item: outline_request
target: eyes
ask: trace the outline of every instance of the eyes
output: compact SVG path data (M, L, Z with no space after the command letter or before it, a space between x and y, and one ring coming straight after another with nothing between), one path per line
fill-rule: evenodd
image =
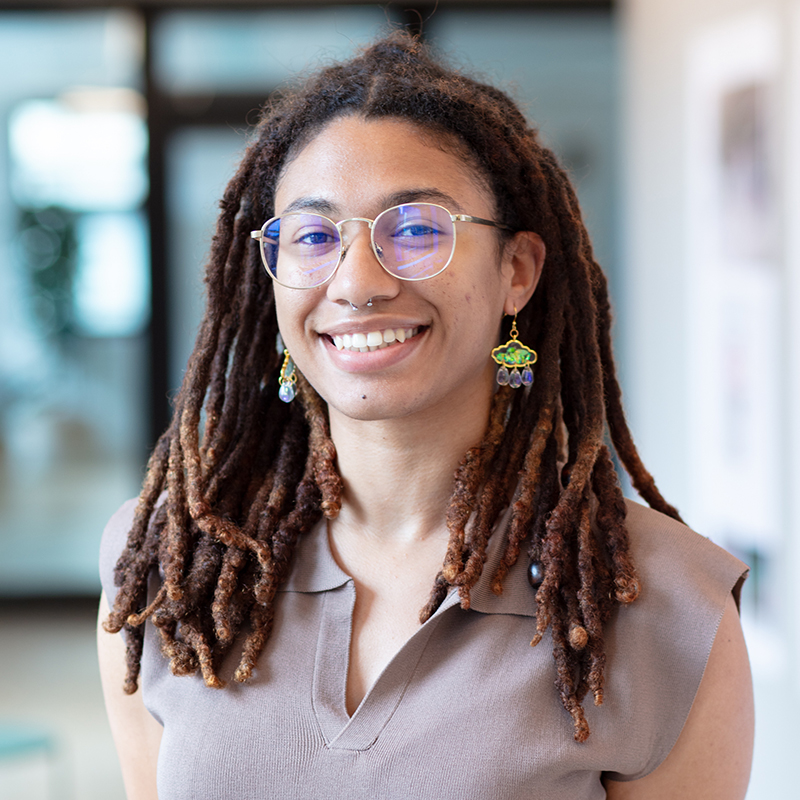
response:
M292 244L319 247L327 245L338 246L339 236L337 229L328 225L322 225L304 229L298 230L292 240ZM411 240L440 235L444 232L426 222L405 222L388 229L381 230L381 235L392 239L400 239Z
M381 266L389 273L404 280L423 280L438 274L451 262L455 247L455 222L477 222L494 226L500 224L465 215L454 216L442 206L430 203L409 203L383 210L374 220L356 217L335 222L322 214L307 212L289 212L266 222L260 231L251 231L251 237L260 241L262 258L269 273L279 284L292 288L313 288L329 280L344 257L350 237L358 235L358 225L367 225L373 251Z
M394 232L389 234L392 238L399 238L403 237L408 238L423 237L436 235L442 232L428 225L421 223L410 223L397 227Z
M326 245L338 246L338 234L335 229L331 230L320 229L320 230L299 231L293 240L293 244L302 245L308 245L318 247Z

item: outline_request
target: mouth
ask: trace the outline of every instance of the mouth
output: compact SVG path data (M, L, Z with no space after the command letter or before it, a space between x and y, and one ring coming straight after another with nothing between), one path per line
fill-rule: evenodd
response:
M329 337L335 347L339 350L355 352L369 352L400 344L417 335L425 328L421 326L409 328L390 328L383 330L378 330L365 333L359 332L351 334L335 335Z

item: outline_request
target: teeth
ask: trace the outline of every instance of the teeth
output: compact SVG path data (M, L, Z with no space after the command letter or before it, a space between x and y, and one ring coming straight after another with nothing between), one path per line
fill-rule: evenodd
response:
M333 336L333 342L337 349L364 352L369 352L386 347L395 342L401 343L417 334L419 329L415 327L406 329L389 329L382 331L372 331L366 334L362 333L346 334L339 336Z

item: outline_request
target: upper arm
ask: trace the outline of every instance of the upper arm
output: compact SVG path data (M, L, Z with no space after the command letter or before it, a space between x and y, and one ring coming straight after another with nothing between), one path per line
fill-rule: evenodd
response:
M157 800L156 779L156 767L159 747L163 728L147 710L143 703L141 688L132 695L125 694L122 687L125 675L125 643L120 634L108 634L102 627L102 621L107 618L110 609L104 593L100 602L98 632L98 653L103 691L110 724L120 762L128 800Z
M753 747L754 717L752 682L745 644L734 598L729 596L702 680L685 725L674 747L661 765L646 777L630 782L606 781L607 797L612 800L741 800L745 795L749 779Z

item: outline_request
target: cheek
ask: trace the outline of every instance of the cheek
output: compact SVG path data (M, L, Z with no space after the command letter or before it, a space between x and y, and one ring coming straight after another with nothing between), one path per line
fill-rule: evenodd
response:
M280 287L281 291L275 293L275 306L278 324L282 336L287 346L291 344L297 346L304 328L304 324L308 311L308 298L294 294L289 294L289 290Z

